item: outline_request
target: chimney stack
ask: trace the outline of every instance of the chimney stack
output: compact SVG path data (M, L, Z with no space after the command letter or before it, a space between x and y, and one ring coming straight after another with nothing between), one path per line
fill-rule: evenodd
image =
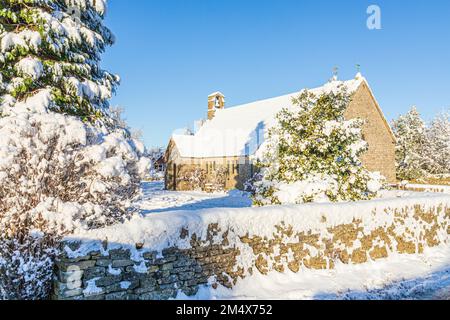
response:
M208 120L210 120L214 118L216 110L220 110L225 108L225 97L222 93L218 92L216 92L208 96Z

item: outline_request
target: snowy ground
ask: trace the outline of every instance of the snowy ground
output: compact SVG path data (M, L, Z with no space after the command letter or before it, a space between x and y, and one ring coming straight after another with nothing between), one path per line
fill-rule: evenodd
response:
M139 204L140 208L145 215L155 213L160 213L178 211L193 211L212 208L243 208L252 206L252 201L246 197L244 193L237 191L233 191L229 193L216 193L212 194L201 192L184 192L164 191L164 182L145 182L142 187L144 196L143 199ZM395 190L397 191L381 191L381 198L398 197L407 197L415 194L416 192ZM430 190L438 188L446 193L450 193L450 187L440 186L428 186L426 190ZM409 185L408 186L414 187L417 185Z
M205 287L200 290L194 299L450 299L450 245L427 250L424 255L395 255L386 260L382 260L359 265L338 265L336 269L330 271L304 270L297 274L289 273L274 273L269 276L255 275L239 282L232 290L220 287L216 290ZM238 208L251 206L251 201L240 193L222 194L209 194L198 192L178 192L164 191L162 183L144 183L144 198L140 205L143 213L147 215L178 211L192 211L211 208ZM403 196L409 192L397 192ZM180 294L179 299L188 299Z
M398 255L392 256L387 260L382 260L359 265L337 265L336 270L325 270L321 271L305 269L296 274L288 272L282 274L274 272L266 276L258 274L240 281L232 290L222 287L215 290L203 286L195 297L190 297L180 294L177 299L199 299L203 300L216 299L279 299L330 300L450 300L450 271L449 246L442 247L428 250L422 255Z
M251 207L252 203L250 199L243 197L241 192L229 193L210 194L201 192L181 192L165 191L163 190L164 186L162 182L149 182L143 184L144 200L140 203L140 207L143 213L147 214L178 211L192 211L211 208L234 208Z

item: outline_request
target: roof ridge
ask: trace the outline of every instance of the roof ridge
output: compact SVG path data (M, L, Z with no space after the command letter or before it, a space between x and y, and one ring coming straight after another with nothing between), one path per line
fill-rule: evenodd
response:
M250 102L240 104L231 106L224 109L218 110L216 111L223 112L247 106L251 104L259 103L260 102L264 102L289 96L297 95L301 94L304 90L311 91L317 91L324 88L328 85L333 82L338 82L342 84L348 83L353 81L356 82L356 81L362 83L363 81L367 83L366 78L362 77L358 79L341 80L329 82L325 83L324 85L312 88L304 88L298 91L286 94L278 95L280 96L275 96L268 98L264 98L259 100L255 100Z
M234 156L240 156L244 154L257 152L259 147L257 142L262 131L272 126L275 120L275 116L282 108L292 106L292 100L288 99L294 97L306 90L311 91L315 94L319 95L323 92L333 92L339 89L341 85L347 86L350 92L353 93L364 83L368 83L362 76L361 78L342 81L330 81L321 86L312 89L304 88L296 92L237 105L221 110L217 110L214 118L205 122L201 128L192 136L174 134L172 137L177 147L181 157L194 158L208 158Z

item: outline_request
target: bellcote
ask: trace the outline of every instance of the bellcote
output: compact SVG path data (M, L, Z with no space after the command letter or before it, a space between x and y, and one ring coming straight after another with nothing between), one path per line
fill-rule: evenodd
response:
M225 96L220 92L216 92L211 94L208 96L208 120L210 120L214 118L216 110L220 110L225 108Z

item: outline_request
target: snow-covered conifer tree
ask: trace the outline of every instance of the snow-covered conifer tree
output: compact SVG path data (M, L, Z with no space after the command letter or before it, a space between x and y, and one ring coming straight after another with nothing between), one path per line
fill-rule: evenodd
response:
M381 187L382 178L379 174L371 173L362 166L359 157L367 148L367 144L362 138L362 121L357 119L346 121L343 115L350 101L350 96L342 85L334 92L325 93L317 96L308 91L304 91L299 97L293 100L295 107L291 109L284 109L277 116L277 124L270 130L268 139L265 143L265 153L259 164L260 169L259 178L253 184L255 205L283 204L328 201L339 201L368 199L373 198Z
M393 122L392 127L397 140L396 151L396 155L397 175L400 180L416 180L426 177L427 173L426 169L430 164L430 160L429 155L426 151L428 143L426 125L416 107L414 107L406 114L401 116Z
M430 158L427 170L431 175L450 175L450 111L448 112L444 112L435 117L427 130L427 139L426 152L429 158Z
M111 115L108 109L108 101L118 83L118 78L99 68L100 56L106 46L113 43L113 34L102 24L106 8L105 0L0 0L0 220L0 299L35 299L48 298L53 264L60 238L78 229L98 228L122 221L134 214L133 200L140 195L139 181L149 169L149 161L144 157L145 149L142 143L133 139L127 127Z
M77 116L84 120L104 122L108 118L103 117L110 98L118 82L118 77L101 69L99 65L101 52L114 41L113 35L102 23L106 8L105 0L29 0L25 1L1 0L0 15L0 112L7 115L24 109L41 111L45 109ZM34 99L33 103L27 103L30 99Z

